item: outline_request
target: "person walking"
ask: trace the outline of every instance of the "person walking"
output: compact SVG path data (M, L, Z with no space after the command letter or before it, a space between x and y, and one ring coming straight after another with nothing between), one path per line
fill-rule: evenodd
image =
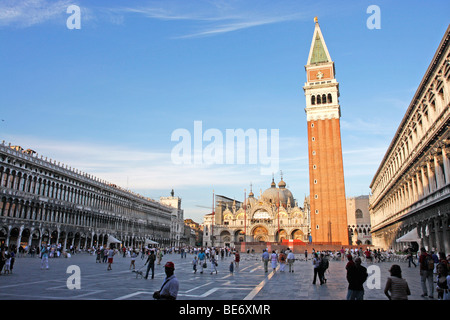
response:
M276 250L273 250L271 256L271 266L274 273L276 272L277 263L278 259L278 257L275 251Z
M201 269L200 273L203 274L203 269L207 267L206 264L206 255L203 249L201 249L199 254L198 255L199 264Z
M263 251L262 258L263 263L265 272L266 274L268 271L268 264L270 257L268 252L265 248Z
M402 278L402 273L400 265L393 264L389 270L390 276L387 280L384 291L385 295L387 296L389 300L408 300L408 295L411 295L410 289L406 280Z
M347 300L363 300L364 294L364 289L363 285L366 280L368 276L367 269L361 265L361 258L357 257L354 262L355 264L354 266L350 266L347 271L348 290L347 295Z
M417 267L416 263L414 261L414 252L413 252L411 247L409 247L407 251L408 267L410 268L412 263L415 266L413 267Z
M438 294L438 299L441 300L450 300L450 291L449 293L450 285L450 275L448 274L448 270L447 263L442 263L441 261L436 267L437 274L436 279L436 290Z
M294 272L294 268L293 265L295 261L295 257L293 252L290 250L287 256L287 259L289 267L289 272Z
M175 268L174 263L169 261L164 265L166 277L160 290L153 293L153 298L157 300L176 300L178 295L179 287L179 282L174 273Z
M320 280L321 278L321 284L326 283L327 279L325 277L325 273L329 266L329 261L327 255L324 255L322 252L320 256L319 271L318 269Z
M107 252L107 259L108 265L107 269L108 271L112 270L113 256L114 258L115 252L111 247Z
M214 254L212 254L210 259L211 269L210 275L211 274L213 274L214 270L217 275L217 263L216 258Z
M235 251L235 257L234 262L235 260L235 266L237 272L239 269L240 257L240 253L237 251Z
M156 252L157 261L157 265L161 265L160 264L162 260L163 255L164 255L161 249L158 249L157 254Z
M434 261L431 255L427 253L425 248L421 247L421 254L419 257L420 277L422 290L423 292L421 296L426 297L433 299L434 291L433 275L434 265ZM427 288L427 281L428 283L428 291Z
M320 259L317 253L314 253L313 256L314 257L312 261L313 266L314 270L313 283L311 284L315 285L317 277L318 277L321 285L323 284L323 280L320 275Z
M108 256L108 252L106 248L102 248L102 263L107 263Z
M194 274L195 273L197 272L198 258L195 254L192 262Z
M282 250L279 255L280 271L281 272L285 272L286 260L286 255L283 250Z
M102 263L102 258L101 256L102 252L100 248L97 248L96 253L96 263Z
M11 258L10 265L10 273L12 273L14 266L16 254L16 249L14 248L12 248L10 253L11 257L10 260Z
M156 258L155 254L153 250L151 250L149 255L148 256L147 260L144 265L144 267L147 263L148 265L145 277L143 278L148 279L148 277L150 270L152 270L152 274L151 279L154 279L154 275L155 267L154 265Z
M49 268L48 259L49 255L49 251L47 247L47 246L43 245L41 251L41 269L45 269L48 270Z
M10 273L11 259L11 255L9 251L6 254L6 261L4 267L4 274L8 274ZM1 273L1 269L0 271Z
M135 261L138 255L137 254L134 248L131 253L131 256L130 269L133 268L134 271L135 269Z
M6 265L6 259L7 261L5 249L2 245L1 249L0 258L0 274L1 276L5 263Z

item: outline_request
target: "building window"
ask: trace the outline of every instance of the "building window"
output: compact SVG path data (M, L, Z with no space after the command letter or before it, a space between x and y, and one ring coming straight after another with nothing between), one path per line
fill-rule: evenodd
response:
M332 103L332 95L330 94L328 94L327 99L328 99L328 103Z
M357 219L361 219L363 218L363 214L361 210L359 209L358 208L355 212L355 218Z
M321 97L319 94L317 97L317 104L321 104Z
M316 152L314 151L312 151L312 155L316 155Z
M315 178L314 183L315 184L317 184L317 180Z
M315 102L315 96L311 96L311 104L314 105L315 105L316 100Z
M315 137L312 137L312 141L315 141Z
M315 199L318 199L318 195L316 193L314 196Z
M319 225L316 225L316 229L318 230L319 229Z
M314 127L314 123L312 121L311 125L312 129Z
M318 167L315 165L313 165L313 169L316 169Z
M318 214L319 212L319 210L317 208L315 211L315 214Z

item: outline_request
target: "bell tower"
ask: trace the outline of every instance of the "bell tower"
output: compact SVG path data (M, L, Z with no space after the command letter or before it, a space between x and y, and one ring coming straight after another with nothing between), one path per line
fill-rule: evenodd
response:
M306 106L305 110L307 119L309 169L311 228L312 243L329 243L345 245L349 245L343 163L340 128L339 84L335 77L335 67L328 50L316 16L313 37L307 63L305 67L307 77L307 81L303 87L306 98Z

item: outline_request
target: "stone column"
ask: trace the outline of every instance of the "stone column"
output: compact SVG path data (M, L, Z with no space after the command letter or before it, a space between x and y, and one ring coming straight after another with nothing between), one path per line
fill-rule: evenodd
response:
M410 177L407 183L408 193L408 206L410 206L414 201L414 196L412 188L412 178Z
M449 160L447 157L447 153L446 146L444 146L440 149L442 150L443 164L444 172L445 184L449 184L450 182L450 165Z
M439 163L437 155L435 153L434 158L435 174L437 185L437 189L438 189L442 188L445 184L445 180L443 174L442 169Z
M417 200L420 200L421 197L423 197L423 190L422 181L420 179L419 172L416 172L417 189L418 194L417 192L418 197Z
M435 175L432 169L431 170L431 165L430 163L431 159L428 159L427 164L427 172L429 184L429 193L433 193L436 189Z
M428 227L429 221L424 221L422 237L423 241L423 245L425 248L429 248L430 246L430 240L429 225ZM428 233L427 235L427 231L428 229Z
M447 215L442 218L442 224L443 228L442 232L443 240L443 250L446 256L450 253L450 234L448 229L449 223L449 216Z
M435 238L434 245L434 249L435 247L437 251L435 252L437 253L440 251L442 251L443 247L441 239L440 224L442 222L440 218L440 217L434 219L434 240Z
M433 218L429 223L428 225L429 229L429 247L428 249L429 251L435 248L436 246L436 225L435 227L436 220Z
M413 203L417 201L418 199L418 194L417 187L416 183L417 179L416 177L412 177L411 179L413 194L412 199L414 200L410 203Z
M19 230L18 238L17 239L16 243L16 247L17 249L20 245L22 236L23 229L24 231L24 226L22 225Z
M32 240L35 229L34 228L30 230L30 234L28 242L28 246L30 249L32 242Z
M429 193L429 185L427 177L426 178L424 167L422 167L420 168L422 180L422 185L423 195L424 197L428 195Z

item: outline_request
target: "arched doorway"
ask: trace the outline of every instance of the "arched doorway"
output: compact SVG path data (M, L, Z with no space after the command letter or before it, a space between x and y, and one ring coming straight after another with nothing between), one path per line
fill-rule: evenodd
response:
M292 239L295 240L299 240L303 241L307 240L304 235L303 231L297 229L293 232L292 233Z
M227 231L223 231L220 235L220 240L223 245L223 246L228 247L232 246L231 245L231 236L229 232Z
M252 235L255 242L268 242L269 240L268 230L265 227L259 226L253 230L253 234Z
M243 231L242 230L238 230L237 232L236 230L235 237L235 242L244 242L245 240L245 235Z
M16 245L17 243L18 238L20 233L18 228L13 228L10 232L9 241L9 245Z
M287 232L284 230L280 230L278 234L277 232L277 236L278 242L282 242L283 240L287 240L288 238Z
M6 229L2 227L1 229L0 227L0 245L6 245L7 235L8 234L7 229Z
M23 246L24 247L28 245L29 239L31 234L29 229L25 229L22 231L21 240L19 246Z

